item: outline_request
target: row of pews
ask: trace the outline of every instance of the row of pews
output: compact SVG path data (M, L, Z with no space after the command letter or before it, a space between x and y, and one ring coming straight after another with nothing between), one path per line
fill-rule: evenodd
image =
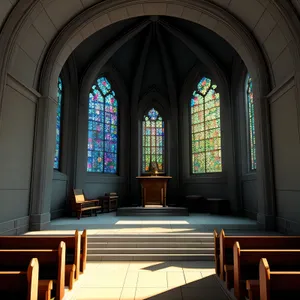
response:
M59 300L63 299L66 287L70 290L72 290L74 283L84 271L86 267L87 251L87 233L85 229L81 235L76 229L74 236L50 236L46 235L40 236L32 236L28 235L22 236L0 236L0 287L1 299L36 300L48 300L52 299Z
M214 230L215 256L215 270L217 275L226 283L226 287L230 290L233 288L235 297L239 300L248 297L249 300L257 300L298 299L300 296L300 236L226 236L223 229L219 234Z

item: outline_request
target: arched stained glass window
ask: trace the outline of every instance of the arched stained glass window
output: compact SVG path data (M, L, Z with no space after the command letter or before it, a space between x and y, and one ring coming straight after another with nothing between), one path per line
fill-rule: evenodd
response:
M96 83L92 87L89 96L88 125L88 153L87 170L88 172L111 173L117 173L118 155L118 102L115 97L115 93L112 89L111 84L105 76L97 79Z
M162 118L159 114L158 111L153 108L144 116L143 123L143 133L142 142L143 172L150 172L150 165L157 162L158 172L163 172L165 167L164 156L164 142L165 144L164 122Z
M57 107L56 126L56 143L55 150L54 165L54 169L59 169L60 161L60 154L61 134L61 112L63 93L63 87L61 77L59 77L58 80L58 85L57 98L58 102Z
M253 93L253 89L252 80L249 74L248 74L246 78L246 105L247 117L248 125L247 123L248 133L248 154L250 161L250 170L252 171L256 170L256 150L255 131L255 127L254 110Z
M192 173L194 174L218 172L222 172L221 147L221 135L220 112L220 95L216 91L217 86L212 83L211 79L203 77L199 82L190 102L191 110L191 126L192 148Z

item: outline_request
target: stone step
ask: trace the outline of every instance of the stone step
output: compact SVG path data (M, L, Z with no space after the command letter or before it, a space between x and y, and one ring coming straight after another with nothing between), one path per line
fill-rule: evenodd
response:
M112 236L102 236L104 235L100 236L88 237L88 244L90 243L105 242L133 242L138 243L143 242L147 242L151 243L156 242L166 242L171 243L180 242L184 243L185 242L201 242L205 243L214 242L214 239L212 235L208 236L191 236L187 235L177 236L173 236L167 235L169 236L151 235L146 236L132 235L127 236L123 235L117 236L118 235Z
M207 242L186 242L183 244L179 242L164 242L166 241L160 242L140 242L135 242L90 242L88 243L88 247L89 249L98 248L151 248L182 248L183 246L186 248L210 248L214 247L214 243L210 242L206 243Z
M148 255L157 254L184 254L182 255L191 254L214 254L214 248L94 248L92 249L88 249L87 253L89 254L87 255L94 254L121 254L119 255L128 254L150 254Z
M193 261L214 261L214 254L120 254L90 254L86 257L88 261L179 261L188 261L186 260Z
M187 208L181 207L123 207L118 209L116 213L116 216L141 216L139 215L146 216L189 216L189 213Z

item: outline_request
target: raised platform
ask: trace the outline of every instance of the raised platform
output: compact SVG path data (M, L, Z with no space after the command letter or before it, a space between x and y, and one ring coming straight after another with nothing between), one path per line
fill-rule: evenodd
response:
M126 207L118 208L117 213L116 211L116 216L189 216L189 213L187 208L181 207L166 207L158 206L152 205L154 206L138 207Z

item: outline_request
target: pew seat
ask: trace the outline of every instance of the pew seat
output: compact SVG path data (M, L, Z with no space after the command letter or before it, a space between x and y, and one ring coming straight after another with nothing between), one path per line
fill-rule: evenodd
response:
M300 299L300 269L297 271L271 271L268 261L265 257L260 260L259 271L259 289L260 293L259 295L261 300L268 300L291 299Z
M27 270L17 271L0 271L0 291L1 299L10 300L38 300L39 275L39 266L37 258L32 258L28 265Z

